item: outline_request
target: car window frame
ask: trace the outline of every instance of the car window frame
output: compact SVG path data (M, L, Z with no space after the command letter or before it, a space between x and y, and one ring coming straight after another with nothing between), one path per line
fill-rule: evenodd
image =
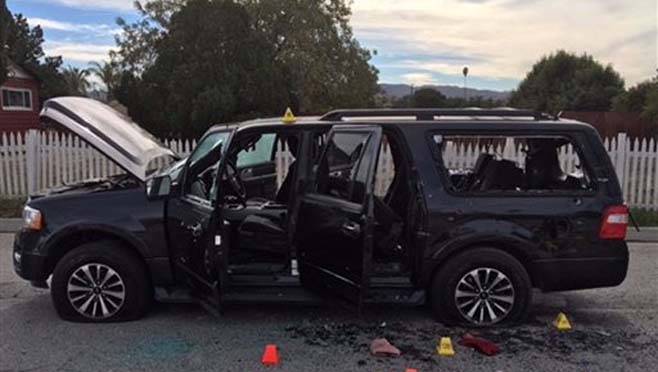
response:
M190 165L193 155L198 149L200 144L207 138L212 135L220 133L226 133L227 135L224 143L222 146L220 159L218 163L218 173L222 170L221 163L226 155L234 134L234 130L230 129L222 129L206 133L197 143L197 145L190 154L185 162L183 173L180 179L180 196L181 200L187 201L210 210L214 208L212 200L207 200L186 192L186 187L189 175ZM219 195L219 189L218 191L218 197Z
M350 208L355 211L363 211L367 203L367 195L364 196L364 200L360 202L352 202L354 189L352 184L349 188L349 196L344 198L319 192L317 188L318 186L317 181L318 183L317 174L313 178L311 190L308 194L312 194L322 200L335 202ZM372 139L372 134L368 133L367 139L364 143L364 149L359 158L356 165L357 172L361 167L365 153L365 149L367 149L369 144ZM331 137L328 135L336 135L330 131L326 132L328 136L321 152L317 160L319 161L324 158L328 150ZM341 129L340 134L351 133L363 134L364 132L357 129L352 130L348 129ZM374 181L374 174L368 174L366 177L370 179L370 181ZM354 174L351 178L350 183L353 183L356 178L357 173ZM375 159L377 158L378 154L374 154Z
M426 130L426 140L432 154L434 164L441 181L444 190L450 195L456 197L523 197L592 197L598 195L601 189L594 164L590 161L590 157L586 155L587 143L581 137L579 132L572 130L531 132L527 130L511 130L505 129L497 130L489 129L480 131L465 129L434 129ZM449 171L443 160L443 155L438 148L433 136L438 135L455 136L530 137L562 137L568 139L572 144L582 163L581 165L590 178L591 189L583 190L525 190L521 191L503 190L473 191L458 191L454 189L449 176Z

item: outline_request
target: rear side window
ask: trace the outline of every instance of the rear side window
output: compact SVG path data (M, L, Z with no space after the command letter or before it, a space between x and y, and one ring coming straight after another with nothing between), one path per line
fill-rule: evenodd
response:
M448 135L436 134L432 137L438 155L447 173L451 188L455 191L472 193L497 191L516 192L547 192L592 191L594 186L577 143L565 136L528 136L506 135L485 136L469 135Z

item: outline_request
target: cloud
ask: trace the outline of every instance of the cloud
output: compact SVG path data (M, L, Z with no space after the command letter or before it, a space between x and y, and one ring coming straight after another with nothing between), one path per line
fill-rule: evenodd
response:
M39 1L51 4L58 4L73 8L84 9L99 9L116 10L124 12L135 10L134 5L134 0L39 0Z
M580 54L586 52L604 64L612 64L622 75L630 85L655 75L656 61L656 0L636 0L632 2L621 0L579 1L568 0L526 1L521 7L518 0L467 1L461 0L354 0L352 22L356 37L367 47L376 48L380 56L396 55L396 59L376 57L376 61L384 61L384 66L377 66L385 73L387 68L400 70L417 77L429 74L445 74L459 76L464 63L470 66L471 76L494 79L521 80L539 58L560 49Z
M113 45L102 45L81 43L54 41L46 41L44 44L44 50L46 54L50 56L62 56L65 60L70 61L80 62L85 64L91 61L102 61L109 60L109 51L117 48Z
M420 86L434 84L438 83L434 79L433 75L430 73L409 73L401 75L402 79L404 83L410 84L416 86Z
M111 36L122 31L119 28L105 24L85 24L65 22L49 19L31 17L27 19L31 26L40 25L43 29L48 30L60 31L76 33L94 34L98 36Z

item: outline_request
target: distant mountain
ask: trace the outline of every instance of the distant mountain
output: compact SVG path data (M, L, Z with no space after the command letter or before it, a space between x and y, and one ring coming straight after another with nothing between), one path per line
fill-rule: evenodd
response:
M512 92L506 91L502 91L484 90L471 88L467 88L468 97L475 97L479 96L485 99L502 100L507 100ZM380 84L380 86L385 93L385 95L394 98L400 98L410 94L412 87L407 84ZM428 85L420 87L414 87L414 89L425 88L431 88L437 90L449 98L456 98L464 96L464 90L462 87L450 85Z

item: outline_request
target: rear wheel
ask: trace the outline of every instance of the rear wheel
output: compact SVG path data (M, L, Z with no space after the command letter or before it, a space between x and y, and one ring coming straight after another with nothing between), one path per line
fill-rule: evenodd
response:
M114 241L100 241L85 244L70 251L58 263L53 274L51 294L54 305L59 315L64 319L83 322L107 322L137 319L145 314L153 298L151 285L144 266L135 254Z
M431 305L439 320L445 323L479 327L485 327L497 324L521 321L526 317L532 303L532 286L528 275L522 264L512 256L505 252L492 248L476 248L457 255L446 262L433 279L431 291Z

